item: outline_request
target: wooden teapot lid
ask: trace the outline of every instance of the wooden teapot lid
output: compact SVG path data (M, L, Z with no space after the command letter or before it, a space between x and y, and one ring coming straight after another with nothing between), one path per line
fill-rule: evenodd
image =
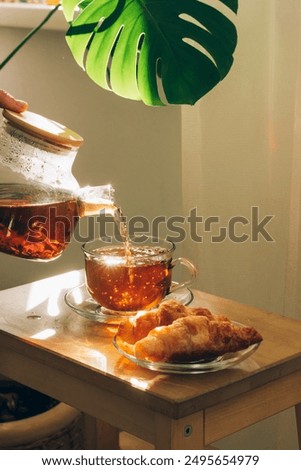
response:
M22 113L18 113L5 109L3 111L3 116L13 125L21 130L30 134L36 137L44 139L53 144L71 148L80 147L83 142L83 138L73 131L67 128L63 125L57 122L32 112L26 111Z

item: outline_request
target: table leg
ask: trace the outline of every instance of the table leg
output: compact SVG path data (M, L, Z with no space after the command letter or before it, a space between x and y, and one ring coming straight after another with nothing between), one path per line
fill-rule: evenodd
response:
M300 403L296 405L295 406L295 410L296 420L297 428L298 438L299 448L301 451L301 403Z
M155 420L155 448L163 450L171 449L176 450L191 450L204 449L204 413L202 411L176 420L169 418L165 415L157 414Z
M85 414L84 416L85 442L85 449L90 450L95 450L99 449L106 450L114 450L119 449L119 430L109 424L103 422L89 415Z

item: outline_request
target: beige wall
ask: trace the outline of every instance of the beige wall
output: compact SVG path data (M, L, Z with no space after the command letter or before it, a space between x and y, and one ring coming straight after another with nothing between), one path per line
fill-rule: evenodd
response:
M289 232L292 221L290 211L293 168L299 156L294 146L296 89L298 77L298 35L301 31L298 19L300 0L290 2L290 10L283 8L283 2L274 0L268 1L253 0L252 2L241 2L238 18L239 43L235 55L235 62L230 75L194 108L183 107L183 179L185 212L196 205L201 216L220 216L220 223L212 226L212 233L204 233L204 244L189 243L192 256L197 257L200 270L199 287L221 295L283 313L286 290ZM240 215L250 220L251 206L258 206L260 220L267 215L274 216L266 227L275 242L267 242L260 236L258 242L248 240L242 243L234 243L228 238L222 243L212 243L212 237L218 234L218 228L226 225L233 216ZM237 236L251 235L250 225L237 224ZM294 217L299 217L295 210Z
M301 75L300 49L301 29L300 0L292 0L288 10L281 0L252 0L252 2L241 2L237 21L239 38L233 69L225 80L194 107L183 107L183 202L185 215L195 207L204 220L211 216L219 217L219 222L211 225L210 232L204 232L205 223L199 225L199 234L203 236L203 243L197 243L188 238L185 243L185 250L198 265L200 271L197 286L202 290L301 319L300 296L301 249L300 240L300 193L301 171L300 149ZM274 448L293 448L297 445L294 416L290 410L279 419L269 420L222 443L227 448ZM275 241L267 242L261 235L257 241L252 241L250 224L236 224L237 237L247 234L249 238L242 243L235 243L228 237L221 243L212 242L222 227L229 227L229 220L238 215L250 220L251 207L258 207L260 220L269 215L274 215L266 228ZM283 428L288 431L283 437Z
M116 200L128 217L140 214L151 220L158 215L169 215L181 212L181 150L180 109L175 107L157 108L148 107L141 103L123 99L103 90L95 85L76 64L66 45L63 32L40 31L0 73L0 87L29 102L31 110L63 123L83 136L86 142L79 152L74 167L74 173L81 185L94 185L110 183L115 187ZM73 243L59 260L47 264L24 261L0 253L0 289L19 284L77 267L82 265L81 251L78 243ZM8 28L0 28L0 59L4 58L28 31L24 29ZM86 234L86 223L81 220L82 232Z

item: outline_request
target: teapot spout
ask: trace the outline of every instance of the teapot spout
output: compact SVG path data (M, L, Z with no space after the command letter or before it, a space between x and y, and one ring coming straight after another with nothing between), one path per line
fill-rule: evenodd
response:
M114 197L114 189L109 183L108 185L98 186L88 186L81 188L77 191L78 198L79 212L80 217L96 215L103 211L113 214L115 210Z

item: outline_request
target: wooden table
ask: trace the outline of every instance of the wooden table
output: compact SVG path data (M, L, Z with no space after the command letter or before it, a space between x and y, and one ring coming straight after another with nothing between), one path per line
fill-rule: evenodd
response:
M115 331L113 327L90 321L74 313L64 302L64 293L83 281L83 271L74 271L32 283L5 290L0 292L0 373L79 409L89 416L101 420L103 433L94 448L111 449L117 446L118 429L126 431L151 443L158 449L203 449L215 441L290 407L295 406L299 441L301 447L301 322L201 292L194 292L194 304L209 308L212 312L226 315L236 321L255 326L265 339L253 355L231 369L197 375L170 375L141 368L121 356L111 344Z

